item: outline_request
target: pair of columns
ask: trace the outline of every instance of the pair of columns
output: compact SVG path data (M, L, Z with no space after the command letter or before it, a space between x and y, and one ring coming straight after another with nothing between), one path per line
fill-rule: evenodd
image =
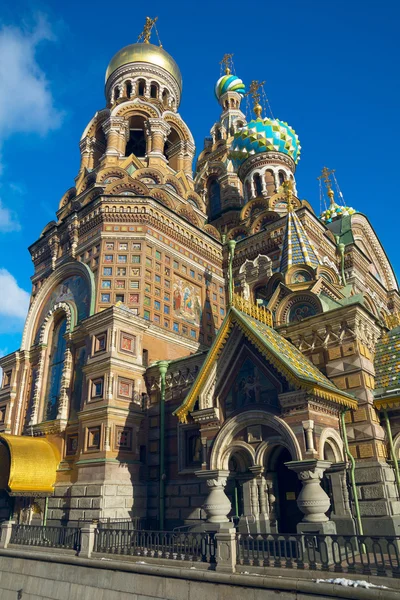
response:
M330 522L326 514L330 506L330 500L320 484L325 470L331 466L331 462L322 460L311 459L302 461L292 461L284 464L291 470L296 472L302 484L302 489L297 499L298 506L304 517L299 527L303 530L310 526L325 530L324 524ZM218 470L212 471L197 471L196 476L206 480L209 492L203 507L207 515L208 526L215 526L219 529L229 527L229 519L227 515L231 509L231 503L225 493L225 488L230 471Z

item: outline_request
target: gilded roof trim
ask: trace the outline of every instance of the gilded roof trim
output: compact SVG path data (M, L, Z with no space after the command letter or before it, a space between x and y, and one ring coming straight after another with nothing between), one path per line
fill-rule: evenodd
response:
M393 408L400 408L400 396L398 395L394 395L394 396L386 398L375 398L374 401L374 406L377 410L381 410Z
M324 400L331 401L351 409L356 409L358 404L356 399L350 395L341 391L320 372L320 381L315 380L312 376L302 376L297 374L294 367L275 349L271 349L271 342L261 336L250 323L246 316L234 308L230 309L200 371L191 389L183 402L173 413L183 423L187 422L187 415L193 409L200 391L207 378L213 364L221 352L228 338L230 330L234 324L238 325L246 337L277 370L286 379L294 386L307 391ZM309 363L308 359L302 356L304 363ZM310 364L311 368L317 368Z
M9 452L1 452L1 469L4 475L4 469L8 469L8 479L5 490L10 494L14 496L30 494L49 495L53 493L56 479L56 473L60 460L60 452L56 446L43 437L17 436L6 434L0 434L0 440ZM7 480L7 472L4 479Z

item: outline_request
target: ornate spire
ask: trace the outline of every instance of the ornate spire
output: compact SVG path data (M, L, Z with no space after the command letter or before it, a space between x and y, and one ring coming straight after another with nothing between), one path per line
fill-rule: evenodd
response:
M259 90L265 83L265 81L260 82L257 80L252 80L249 90L246 95L251 95L253 99L253 109L257 119L261 118L262 108L259 102L260 100L260 95Z
M293 195L291 182L286 182L282 185L288 206L287 220L286 225L280 263L280 271L285 272L293 265L307 265L315 269L319 264L319 260L315 249L302 224L293 208L292 195Z
M332 207L335 203L334 198L334 192L332 188L332 185L330 177L335 171L336 170L332 170L328 169L326 166L322 168L321 174L318 178L319 180L323 180L325 184L328 196L330 199L330 204Z

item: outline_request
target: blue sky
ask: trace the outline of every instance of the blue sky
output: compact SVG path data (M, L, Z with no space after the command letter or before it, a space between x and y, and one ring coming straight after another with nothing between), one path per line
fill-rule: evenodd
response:
M152 1L142 4L85 0L64 2L25 0L2 3L0 18L0 354L8 353L19 347L29 295L32 264L27 247L38 238L43 227L53 218L61 196L73 184L79 165L78 140L94 112L104 106L104 75L109 59L122 47L137 40L146 15L158 15L158 29L164 48L175 58L182 72L184 84L180 113L192 130L198 150L219 114L219 107L213 95L213 86L220 73L219 62L225 52L234 53L235 72L248 84L253 78L266 80L265 88L275 117L288 122L298 133L303 149L296 176L299 196L310 201L316 211L321 210L317 177L325 164L334 169L346 203L365 213L379 235L396 271L400 274L400 257L398 251L398 157L400 89L398 74L400 4L396 1L342 0L321 2L317 0L247 3L234 1L170 2Z

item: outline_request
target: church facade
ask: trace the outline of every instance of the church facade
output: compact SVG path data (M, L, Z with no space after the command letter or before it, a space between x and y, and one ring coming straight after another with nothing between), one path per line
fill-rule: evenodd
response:
M27 522L64 523L106 518L147 520L162 529L185 525L197 528L222 529L231 519L242 532L319 532L400 534L400 394L399 290L395 274L367 216L336 201L331 171L322 170L330 206L319 216L297 190L295 174L301 151L298 135L286 122L263 115L258 82L251 83L255 117L247 119L242 106L246 86L232 71L229 55L214 91L222 111L194 165L195 147L190 129L178 113L183 80L176 62L161 46L150 43L150 20L140 42L124 48L113 57L106 74L106 104L90 121L80 139L80 168L73 187L61 198L56 215L29 249L34 265L31 302L19 350L0 359L3 375L0 393L0 517Z

